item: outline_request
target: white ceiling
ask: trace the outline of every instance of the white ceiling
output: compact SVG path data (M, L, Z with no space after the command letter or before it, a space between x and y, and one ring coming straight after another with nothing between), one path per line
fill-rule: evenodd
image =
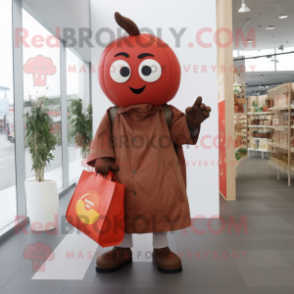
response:
M289 71L269 72L247 73L245 74L246 84L249 84L246 88L246 93L247 95L251 93L252 91L256 92L257 91L266 91L270 89L275 87L280 84L290 82L294 82L294 65L293 67L293 71ZM265 87L266 85L270 86L266 88ZM274 85L269 85L272 84Z
M242 13L238 13L238 11L241 6L242 0L233 0L233 27L234 37L236 34L236 28L242 28L246 25L244 32L245 37L249 29L254 27L256 34L256 38L257 48L252 48L250 42L247 48L243 48L243 45L241 41L241 48L237 48L240 50L249 50L277 48L282 44L286 47L294 47L294 36L293 32L294 24L294 0L245 0L246 5L250 8L251 12ZM288 18L282 20L278 18L278 12L277 3L279 3L280 9L280 14L287 14ZM269 25L273 25L277 28L274 30L268 30L264 29ZM249 19L248 25L246 24Z
M246 13L238 13L238 11L241 6L242 0L233 0L233 28L234 36L237 28L243 28L244 35L246 36L250 28L254 28L256 33L256 43L257 47L253 48L250 42L247 48L243 48L242 42L240 43L242 47L233 49L244 50L257 50L277 48L282 44L286 47L294 47L294 35L293 31L294 27L294 0L245 0L246 5L250 8L251 11ZM275 87L279 84L290 82L294 82L294 63L293 65L293 71L265 72L249 72L245 74L246 82L248 85L246 88L246 93L249 94L268 90ZM280 14L287 14L288 18L282 20L278 18L278 10L277 3L279 3ZM277 28L274 30L268 30L264 29L269 25L273 25ZM270 85L266 89L264 85ZM277 53L281 53L283 51L277 51Z

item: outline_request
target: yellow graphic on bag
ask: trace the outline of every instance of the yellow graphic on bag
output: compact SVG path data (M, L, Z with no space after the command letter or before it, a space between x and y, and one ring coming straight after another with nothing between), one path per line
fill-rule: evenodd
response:
M82 222L87 225L91 225L95 223L99 218L101 212L102 204L102 199L100 195L97 192L93 191L89 191L82 195L82 197L77 201L76 206L76 211L77 215Z

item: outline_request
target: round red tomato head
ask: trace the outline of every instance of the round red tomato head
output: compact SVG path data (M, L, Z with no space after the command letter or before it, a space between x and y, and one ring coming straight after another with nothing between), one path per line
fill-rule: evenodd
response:
M180 66L177 58L172 49L160 39L155 36L148 34L140 34L139 30L135 23L116 12L115 17L118 24L128 32L129 36L119 38L108 45L100 57L98 75L100 86L105 94L115 105L123 107L138 104L145 104L149 103L155 106L162 105L173 99L178 89L180 81Z

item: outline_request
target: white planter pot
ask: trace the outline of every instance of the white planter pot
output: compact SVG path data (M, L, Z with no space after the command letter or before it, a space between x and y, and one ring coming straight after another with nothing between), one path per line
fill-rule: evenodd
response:
M34 180L26 180L25 183L27 206L28 214L30 221L31 229L35 231L45 231L54 229L58 220L58 214L59 198L56 181L51 180L46 180L43 182L38 182Z

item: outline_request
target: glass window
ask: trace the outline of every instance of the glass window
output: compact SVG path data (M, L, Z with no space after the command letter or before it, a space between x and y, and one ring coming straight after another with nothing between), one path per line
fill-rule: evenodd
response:
M62 173L62 149L61 130L60 79L60 45L56 38L49 32L29 14L23 9L23 27L28 36L23 46L24 78L24 113L29 112L31 107L30 98L35 99L40 96L45 94L49 99L48 108L53 121L52 131L55 135L57 139L57 144L56 148L53 152L54 159L50 163L45 169L45 179L56 180L58 189L63 188ZM34 177L34 171L32 171L32 159L27 148L25 152L26 170L26 179Z
M277 71L294 71L294 53L292 53L290 54L280 55L276 56L277 62ZM282 51L277 49L276 52L279 53L286 52L290 52L294 51L294 47L290 48L286 48Z
M0 46L1 50L0 59L0 204L0 230L10 223L13 222L17 214L16 205L16 193L15 164L15 152L14 117L14 106L13 83L13 53L12 30L12 0L0 0Z
M239 54L241 56L250 57L267 55L270 57L265 57L253 59L247 59L245 60L246 72L253 72L270 71L274 71L275 69L275 63L271 60L274 60L274 57L270 55L274 53L274 49L267 49L269 50L265 50L245 51L240 51Z
M77 134L75 134L75 128L72 121L76 118L76 114L73 113L71 108L73 103L78 101L80 98L82 101L83 112L86 114L88 105L87 89L84 87L90 87L86 83L86 75L88 75L87 68L86 64L81 60L73 53L68 49L66 49L67 69L67 87L68 117L68 150L69 172L69 181L70 183L75 180L81 175L82 169L86 167L85 158L83 158L87 155L83 153L81 147L77 143Z
M238 57L239 55L239 51L237 50L233 50L233 57Z

